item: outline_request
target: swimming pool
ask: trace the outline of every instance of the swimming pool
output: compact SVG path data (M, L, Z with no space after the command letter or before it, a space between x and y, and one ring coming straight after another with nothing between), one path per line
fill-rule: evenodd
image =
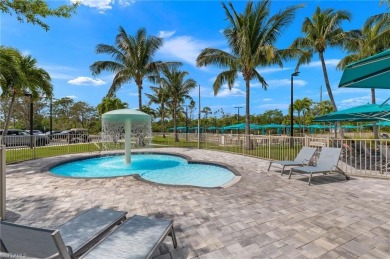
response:
M189 162L185 159L178 156L162 154L132 154L131 159L131 164L124 163L124 155L98 157L75 161L56 166L50 169L51 173L64 177L83 178L95 178L116 177L132 175L138 175L145 180L157 183L171 185L180 185L204 187L219 187L231 181L236 176L232 171L222 166L197 162Z

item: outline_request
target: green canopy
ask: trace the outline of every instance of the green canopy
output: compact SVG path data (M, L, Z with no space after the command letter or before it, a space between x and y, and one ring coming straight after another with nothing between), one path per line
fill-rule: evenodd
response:
M316 124L312 124L314 125L310 125L306 126L307 128L312 129L329 129L329 126L327 126Z
M327 122L348 121L367 121L390 120L390 105L386 104L378 105L380 104L366 104L360 106L338 111L321 116L315 118L314 121L319 122Z
M381 122L377 122L376 125L378 126L385 127L389 127L390 125L390 121L379 121ZM372 127L373 125L374 124L371 123L367 124L363 125L363 126L367 126Z
M221 129L222 131L229 130L244 130L246 126L245 122L240 124L236 124L222 127ZM253 124L248 125L250 126L250 130L260 129L264 127L259 125Z
M286 127L285 125L277 124L267 124L265 125L261 125L262 127L267 128L274 128L279 129L277 128L282 128Z
M346 66L339 84L339 87L362 88L373 88L390 89L390 49Z

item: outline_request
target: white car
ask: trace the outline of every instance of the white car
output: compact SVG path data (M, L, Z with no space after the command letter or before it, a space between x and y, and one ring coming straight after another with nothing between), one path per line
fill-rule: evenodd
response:
M44 135L31 135L25 131L16 129L9 129L7 132L7 136L3 137L1 137L3 133L3 130L0 130L0 137L2 138L0 143L5 145L8 146L30 146L35 143L36 146L44 146L48 144L50 142L48 136Z

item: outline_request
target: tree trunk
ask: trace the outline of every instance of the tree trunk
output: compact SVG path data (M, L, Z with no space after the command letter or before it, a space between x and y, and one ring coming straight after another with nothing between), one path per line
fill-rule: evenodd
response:
M138 90L138 97L139 107L139 111L142 111L142 82L141 84L137 84Z
M319 56L321 61L324 77L325 83L329 97L331 103L334 110L335 111L337 111L337 109L333 95L329 81L327 71L325 62L323 52L319 52ZM338 122L338 127L340 131L340 137L344 139L344 135L339 123Z
M378 128L376 124L376 122L372 122L373 126L374 139L379 139L379 135ZM375 104L376 102L376 97L375 90L373 87L371 90L371 94L372 104Z
M176 110L176 106L177 105L173 104L173 114L174 126L174 130L175 142L179 142L178 136L177 133L177 123L176 119L177 121L176 115L177 117Z
M14 89L12 96L11 102L8 114L6 120L2 136L4 137L8 134L7 133L9 126L11 117L13 112L16 96L16 92Z
M165 134L164 125L164 118L165 120L164 115L164 107L162 104L161 109L161 129L163 136L163 138L166 138Z
M249 104L250 100L250 83L249 79L246 79L246 106L245 123L246 121L245 130L245 136L246 142L245 147L247 150L251 149L250 136L250 108Z

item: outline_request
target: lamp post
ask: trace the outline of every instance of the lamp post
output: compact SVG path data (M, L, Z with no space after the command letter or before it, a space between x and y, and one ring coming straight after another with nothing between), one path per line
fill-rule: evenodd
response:
M239 125L239 119L240 109L244 107L235 107L233 108L237 108L238 112L237 113L237 122Z
M298 76L300 72L297 71L291 74L291 95L290 118L290 137L291 135L290 143L290 147L293 147L293 78L294 76Z

